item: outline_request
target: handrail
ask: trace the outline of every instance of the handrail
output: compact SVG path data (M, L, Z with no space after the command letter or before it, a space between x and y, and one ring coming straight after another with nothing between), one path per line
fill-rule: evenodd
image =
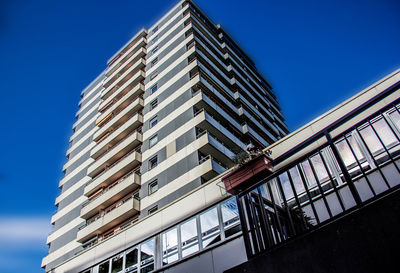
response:
M107 149L106 151L96 158L96 161L103 157L103 156L107 154L117 147L118 145L124 141L129 137L135 133L139 133L139 130L137 129L135 130L134 130L129 133L120 140L114 144L111 148L112 149Z
M141 146L139 146L128 153L119 159L111 165L106 167L106 168L94 177L92 177L94 178L85 185L88 185L94 182L95 181L103 174L108 170L110 169L119 163L130 155L134 153L134 152L138 152L140 150Z
M104 136L99 139L96 143L96 145L97 145L102 142L110 135L114 132L118 130L121 126L125 125L128 122L125 122L121 123L116 127L106 133L107 137L104 137ZM140 112L135 112L137 113L129 117L129 119L133 118L136 114L138 117L139 120L139 116L143 114Z
M131 199L135 198L136 199L134 196L138 191L139 190L136 190L127 196L117 201L102 211L104 214L99 213L95 218L94 220L79 227L78 230L80 230L96 222L101 218L105 217L105 216L116 208L120 207L122 205L127 202Z
M92 202L97 199L104 194L113 188L117 185L124 181L129 176L136 171L137 171L137 168L134 169L126 174L122 177L117 180L113 183L105 188L101 193L97 194L94 198L87 200L82 206L82 208L88 205Z

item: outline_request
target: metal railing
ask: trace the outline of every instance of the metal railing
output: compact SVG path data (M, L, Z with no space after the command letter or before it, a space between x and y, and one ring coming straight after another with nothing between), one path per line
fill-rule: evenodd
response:
M356 210L400 188L400 113L398 104L400 100L374 113L364 120L332 137L331 132L336 131L345 123L397 90L399 83L341 118L329 126L287 152L273 160L273 165L277 166L315 143L317 139L325 138L326 143L308 152L260 181L246 190L238 194L237 199L242 224L246 250L248 257L253 257L299 235L307 233Z

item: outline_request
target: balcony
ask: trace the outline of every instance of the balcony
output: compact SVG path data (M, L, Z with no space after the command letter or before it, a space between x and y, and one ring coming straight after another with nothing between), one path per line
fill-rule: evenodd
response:
M136 130L139 126L143 124L143 116L140 114L135 115L129 119L119 127L115 128L114 131L110 131L99 140L96 145L91 151L91 157L96 159L106 151L106 150L115 145L127 136ZM136 137L142 141L142 137L141 133L137 132L139 135Z
M132 171L126 175L115 182L108 187L103 190L103 192L96 196L85 204L81 210L81 218L88 219L93 216L99 211L103 210L124 196L136 189L140 186L140 176Z
M210 155L216 160L222 163L224 166L231 167L234 165L233 160L234 156L235 158L235 153L233 152L220 141L214 137L208 132L204 131L199 134L195 137L200 140L201 146L199 149L200 152L206 155Z
M106 72L106 76L108 77L113 73L121 66L125 63L125 61L131 57L132 55L136 54L141 51L144 51L144 55L146 54L146 50L142 47L146 46L146 42L147 42L145 37L142 37L128 49L126 51L123 55L113 60L115 60L115 61L109 64L109 66Z
M92 194L101 188L106 187L112 183L112 182L117 180L132 170L136 167L141 163L141 154L134 150L129 153L117 161L112 165L105 169L86 185L84 192L84 195L88 196Z
M273 143L274 142L277 141L277 138L268 131L271 130L275 132L275 133L279 135L279 134L278 130L274 126L270 128L263 125L252 115L244 108L242 107L238 109L241 114L244 114L245 118L246 121L250 121L252 123L271 139Z
M144 48L140 48L142 49L140 50L133 55L123 64L106 78L103 83L103 85L106 89L108 87L114 82L129 69L132 67L137 67L141 68L141 67L145 66L144 55L145 57L146 52Z
M102 91L101 99L105 100L110 96L115 93L117 93L117 95L122 92L122 93L126 92L131 89L134 88L135 85L144 80L145 76L145 72L141 70L140 70L136 72L136 74L129 76L131 77L126 77L126 81L122 83L121 81L118 81L111 85L107 88ZM127 73L131 72L130 71L129 69L126 73ZM121 85L115 83L121 83Z
M238 151L242 150L246 150L246 145L229 130L214 117L210 115L206 110L201 110L196 113L197 127L210 132L233 149Z
M212 156L209 155L199 160L199 164L202 168L203 169L202 173L203 173L202 177L206 180L209 180L226 171L227 169L219 164Z
M141 92L138 92L138 89L134 88L127 93L121 98L119 100L115 101L114 100L104 107L103 109L99 108L100 111L101 109L102 114L97 118L96 123L97 124L102 120L103 120L111 113L115 115L117 114L127 107L132 103L133 103L138 99Z
M116 93L113 94L106 99L101 102L99 106L99 110L100 112L104 112L106 111L121 99L127 93L133 90L134 96L139 96L143 94L145 89L144 85L143 84L139 84L137 85L131 89L125 89L125 91Z
M84 226L78 231L77 236L77 242L83 242L89 239L94 236L101 234L113 227L121 223L125 220L136 214L140 212L140 205L138 200L132 196L126 200L125 200L118 204L113 208L105 213L105 214L89 224Z
M265 147L266 147L271 144L269 143L262 137L253 129L247 124L244 124L243 127L243 133L251 135L253 139L257 140L260 143Z
M142 141L141 135L136 132L133 132L104 153L93 162L88 168L87 174L91 177L95 176L107 167L113 164L125 155L138 146Z
M136 114L136 116L140 115L138 111L142 109L144 105L143 100L142 98L137 98L137 99L124 109L121 112L117 113L114 117L113 115L109 116L108 120L104 121L104 119L98 123L99 126L101 122L101 128L94 134L93 139L94 141L98 141L105 135L110 131L114 131L118 128L129 119Z

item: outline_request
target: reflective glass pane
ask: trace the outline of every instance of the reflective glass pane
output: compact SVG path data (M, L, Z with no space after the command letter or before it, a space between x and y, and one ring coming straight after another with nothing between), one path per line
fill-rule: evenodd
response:
M140 271L141 273L145 273L152 272L154 269L154 264L152 264L145 267L142 267Z
M347 144L345 140L343 140L336 143L336 146L340 154L340 155L346 166L349 166L356 163L356 161L352 153L350 148Z
M370 151L374 154L381 150L383 150L383 147L380 142L373 130L370 126L368 126L360 130L360 134L361 136L364 140Z
M397 143L398 142L396 138L386 121L382 118L372 124L377 133L379 137L387 148Z
M398 111L393 111L395 112L392 112L389 114L390 118L397 127L399 130L400 128L400 115Z
M177 253L178 249L178 248L177 228L173 229L168 231L162 234L162 240L163 260L164 264L167 264L175 261L179 258Z
M217 213L217 210L218 209L214 208L200 215L200 221L202 236L203 243L203 247L207 247L207 246L219 241L220 241L219 225Z
M198 251L199 250L198 241L198 234L197 229L196 218L193 218L187 222L183 223L180 228L181 228L181 235L182 253L182 257L184 257Z
M317 154L310 159L316 174L319 181L322 182L328 179L329 177L329 176L326 169L321 157L319 154Z
M305 190L303 182L299 173L297 167L296 167L289 169L289 172L291 176L295 189L298 195L304 192Z
M288 200L294 197L294 196L290 182L288 176L286 172L285 172L280 175L279 174L279 179L285 196L284 196L286 200Z
M104 263L99 265L99 271L97 272L102 273L108 273L109 271L109 261L108 261Z
M139 249L135 248L131 250L129 250L127 251L126 256L126 263L125 267L127 268L133 265L136 265L138 261L138 250Z
M141 261L147 260L148 262L154 260L154 251L155 239L153 238L144 243L142 243L140 248L141 250Z
M112 273L116 273L121 271L123 267L123 255L118 255L120 256L114 257L112 260L112 262L111 267L112 265L111 271Z
M309 161L308 160L301 163L301 164L306 180L307 178L307 183L310 187L318 185L316 184L316 180L310 165Z

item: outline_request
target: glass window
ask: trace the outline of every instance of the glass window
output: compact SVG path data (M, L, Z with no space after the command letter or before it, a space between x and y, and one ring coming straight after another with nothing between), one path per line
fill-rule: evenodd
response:
M289 172L291 177L295 188L296 193L299 194L303 193L305 190L303 182L298 171L297 167L294 167L289 170Z
M158 135L153 136L152 138L150 138L149 142L149 146L152 147L158 142Z
M158 87L157 83L151 87L151 94L155 93L158 89Z
M157 32L158 31L158 27L157 25L154 29L153 27L152 34L153 34Z
M175 261L178 260L178 241L177 228L174 228L162 234L162 242L163 260L163 264L165 265Z
M150 183L149 184L149 191L148 189L149 195L157 191L158 189L158 182L159 181L155 180Z
M152 49L152 54L156 53L158 51L159 47L158 45L156 46Z
M150 272L155 269L154 268L154 259L155 239L153 238L146 242L141 244L140 248L141 272Z
M111 269L111 273L116 273L121 271L123 267L123 256L122 254L117 256L113 258L112 257Z
M282 187L284 193L284 197L282 197L282 199L286 198L286 200L289 200L294 197L294 196L290 182L288 176L286 172L285 172L278 176L278 177Z
M241 229L238 210L237 204L235 199L231 198L221 204L221 208L223 224L226 238L240 231Z
M153 207L148 210L148 214L151 214L157 211L158 210L158 206L157 205Z
M203 248L205 248L221 240L220 233L218 217L216 208L214 208L200 215L200 222L201 230L202 244Z
M151 43L154 44L158 41L159 37L158 35L156 36L152 39Z
M157 116L153 117L151 120L150 118L149 124L150 129L151 128L155 126L156 125L158 121Z
M157 64L158 61L158 57L154 58L151 62L151 67L152 67L156 64Z
M155 72L151 74L150 79L151 80L152 80L157 77L158 73L156 70Z
M151 169L157 166L158 162L158 160L157 156L154 157L149 160L149 169Z
M185 257L189 255L198 251L199 251L198 236L197 225L196 218L194 218L182 224L180 228L181 232L181 241L182 253L182 257Z
M107 262L105 262L99 265L99 269L98 272L101 273L109 273L109 266L110 264L108 260Z
M158 99L153 100L150 104L150 111L157 107L158 103Z
M131 269L135 268L137 267L138 259L138 250L136 247L132 249L127 251L126 256L126 263L125 268L128 269L129 267L133 267Z

